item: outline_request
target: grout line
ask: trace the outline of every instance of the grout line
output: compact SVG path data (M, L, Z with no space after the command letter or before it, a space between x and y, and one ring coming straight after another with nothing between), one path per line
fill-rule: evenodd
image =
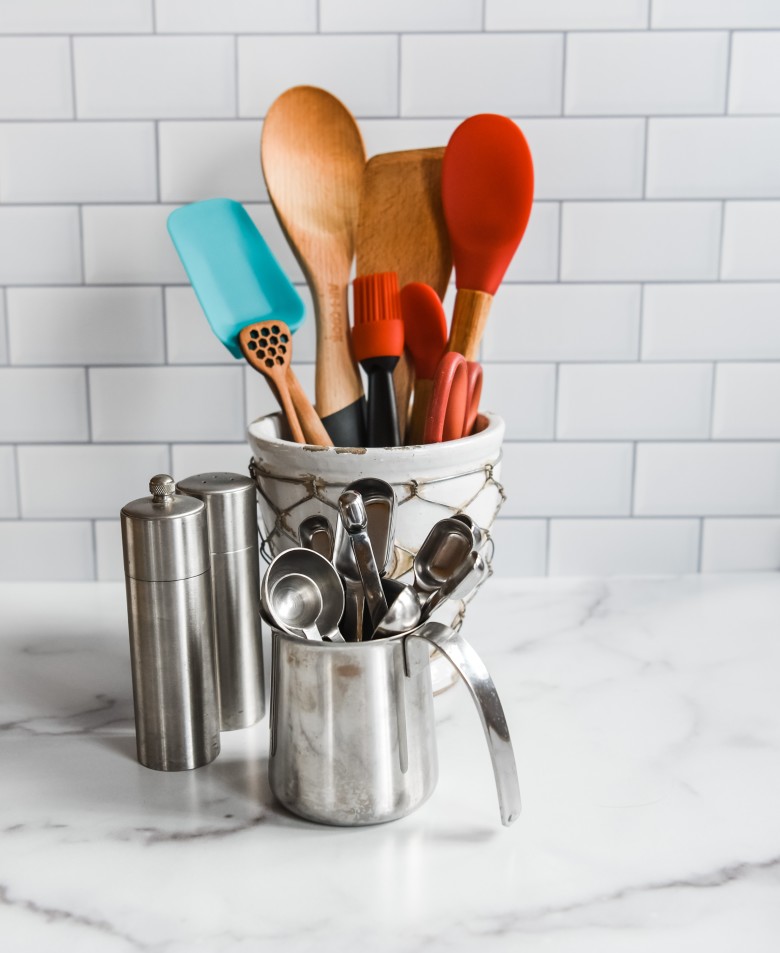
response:
M721 283L724 281L723 274L723 254L725 235L725 225L727 206L727 202L724 198L720 203L720 230L718 248L718 259L716 273L717 275L716 282Z
M487 30L486 22L487 16L487 0L482 0L481 23L481 30L484 34Z
M712 370L710 392L709 419L708 430L708 438L711 442L713 439L715 409L716 385L718 374L718 369L719 365L717 361L712 363ZM752 364L754 362L747 362Z
M69 43L70 69L70 78L72 105L72 117L71 121L78 119L77 99L75 77L75 57L74 38L72 34L68 37Z
M632 458L631 467L632 471L631 476L631 491L630 498L629 517L633 517L635 515L636 495L637 453L638 441L632 441Z
M729 104L731 81L731 68L733 44L734 31L730 29L728 37L726 72L725 92L723 114L725 116L729 115Z
M565 96L567 71L568 49L568 31L563 36L562 63L561 96L560 115L561 117L565 116Z
M150 0L151 8L151 18L152 26L151 33L157 35L157 19L156 0Z
M170 366L169 356L168 335L167 297L164 288L160 286L162 323L163 327L163 365Z
M697 556L697 572L702 573L704 534L704 526L705 518L701 516L698 521L699 525L698 553Z
M550 576L551 548L551 530L552 518L548 516L545 520L545 562L544 576Z
M239 54L238 33L234 37L234 83L235 117L236 119L240 118L239 97Z
M318 35L322 33L321 14L321 0L316 0L315 15L315 31Z
M636 361L642 362L644 317L645 299L645 283L640 284L639 299L639 306L637 340L637 346Z
M149 31L93 32L77 34L85 39L147 39L175 37L205 38L231 36L235 33L225 29L206 31L162 31L155 33ZM564 33L565 27L557 26L546 28L516 28L510 29L492 28L486 32L491 36L544 36ZM680 27L653 27L653 35L692 34L720 34L729 32L729 26L702 26ZM479 27L468 29L436 28L403 31L408 35L415 35L428 37L443 36L478 37L483 34ZM601 27L568 29L573 34L594 34L608 37L626 35L644 35L646 27L634 26L619 28L605 28ZM263 32L255 30L241 31L240 35L255 38L274 39L278 37L296 37L309 38L318 36L316 26L310 30L280 30ZM396 30L365 29L352 31L338 30L321 31L323 36L345 38L370 36L383 37L394 34ZM47 39L66 38L74 34L53 31L48 33L38 32L2 32L1 39ZM774 32L778 28L774 26L745 26L735 28L742 32ZM419 6L424 6L425 0L421 0Z
M559 400L560 374L560 364L555 362L554 369L553 411L553 433L552 437L553 441L558 441L558 422ZM513 361L513 366L516 366Z
M90 519L91 528L93 573L93 580L97 582L98 576L98 557L97 538L96 519Z
M85 256L84 228L83 215L83 206L78 204L78 217L77 215L80 252L80 286L84 286L87 284L86 279Z
M652 8L656 0L648 0L647 17L645 29L649 30L652 29Z
M645 118L643 131L644 139L642 175L642 201L647 199L648 162L649 142L649 118Z
M155 160L155 173L156 195L156 202L161 204L161 166L160 147L159 126L160 120L154 120L153 125L154 140Z
M20 463L18 451L18 446L14 443L12 450L15 479L15 487L16 509L18 515L16 518L21 520L25 518L22 513L22 484L20 468Z
M83 367L85 378L85 392L86 402L88 443L91 444L94 442L94 437L92 415L91 386L90 373L89 367Z
M562 284L562 254L563 222L563 217L564 201L558 202L558 214L557 218L558 232L557 255L557 263L555 284Z

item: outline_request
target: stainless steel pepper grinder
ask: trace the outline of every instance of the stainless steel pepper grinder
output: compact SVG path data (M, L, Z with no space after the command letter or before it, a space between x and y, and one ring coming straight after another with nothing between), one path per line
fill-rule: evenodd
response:
M207 515L215 623L215 630L222 730L240 729L255 724L264 714L264 686L260 607L260 581L255 483L248 476L227 472L206 472L177 482L178 491L203 501Z
M138 759L144 766L159 770L174 771L196 768L213 760L220 750L218 685L216 675L210 560L205 505L199 500L176 493L173 478L163 473L150 479L150 496L130 502L120 510L127 597Z

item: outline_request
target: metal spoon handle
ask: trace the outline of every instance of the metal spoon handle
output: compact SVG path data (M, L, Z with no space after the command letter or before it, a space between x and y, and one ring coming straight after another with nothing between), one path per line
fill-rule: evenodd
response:
M360 576L372 624L372 630L378 625L387 613L388 605L382 588L381 579L367 530L367 517L361 494L348 490L339 497L339 510L344 527L348 534Z

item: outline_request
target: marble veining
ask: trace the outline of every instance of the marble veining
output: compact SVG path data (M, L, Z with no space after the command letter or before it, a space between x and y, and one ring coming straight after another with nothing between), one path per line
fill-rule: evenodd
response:
M136 762L123 586L114 584L0 585L0 944L8 951L199 953L203 951L415 951L476 950L542 953L674 953L706 947L712 953L777 953L780 937L780 575L629 579L490 581L470 609L465 631L492 671L506 710L520 769L525 812L511 829L501 828L487 751L468 694L459 686L436 699L440 776L435 794L419 811L400 821L367 829L331 829L297 820L274 803L267 782L267 719L250 730L223 734L221 756L198 771L163 775Z

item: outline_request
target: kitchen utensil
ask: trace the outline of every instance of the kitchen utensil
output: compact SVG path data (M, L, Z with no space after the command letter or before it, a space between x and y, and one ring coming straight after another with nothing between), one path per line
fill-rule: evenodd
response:
M241 203L226 199L211 199L180 207L168 216L168 230L213 332L235 358L245 357L240 344L240 331L247 326L268 319L285 323L290 331L296 331L304 318L304 305ZM307 441L315 445L328 446L332 443L292 370L288 374L288 388Z
M443 357L436 372L429 404L423 438L425 444L458 439L470 433L476 420L482 388L482 369L478 362L468 362L458 352L448 352Z
M471 436L478 414L483 384L483 373L481 364L476 361L467 361L467 400L462 437Z
M304 519L298 527L298 534L300 546L317 552L329 561L333 560L334 538L333 528L329 520L322 515L314 514Z
M193 769L212 761L220 751L220 724L218 690L214 650L214 622L208 532L205 504L200 500L176 493L173 478L163 473L150 479L150 496L130 502L120 512L126 587L138 761L146 767L168 771Z
M368 376L367 447L397 446L401 442L392 373L403 351L404 335L397 275L393 272L361 276L353 282L355 323L352 332L353 352Z
M380 638L411 631L420 623L422 616L422 608L420 599L413 587L403 584L398 580L383 578L382 586L388 605L388 611L376 627L371 638Z
M286 325L278 321L265 321L246 326L239 333L239 340L242 351L250 365L268 378L281 405L291 431L293 440L298 443L306 443L299 419L291 399L288 381L288 373L290 369L291 345L291 336Z
M473 518L466 513L461 512L453 515L451 518L463 523L469 530L472 536L472 547L474 551L478 551L482 549L486 541L485 535L482 530Z
M444 295L452 272L452 261L441 199L441 170L444 147L387 153L371 157L365 168L357 236L357 275L396 271L401 287L412 281L424 282L432 286L441 299ZM404 434L413 373L408 359L404 354L396 367L394 375L400 430Z
M448 517L440 520L433 526L414 558L414 585L418 592L427 593L441 589L462 565L472 551L473 537L471 530L461 521Z
M329 434L337 446L365 446L364 404L361 378L350 351L347 293L355 247L355 235L365 159L363 142L354 118L339 100L322 89L300 85L283 93L272 105L264 120L261 144L261 163L271 201L285 234L306 277L313 296L317 335L315 379L316 407Z
M423 443L427 413L433 386L433 378L447 346L448 333L446 316L439 295L431 286L420 282L412 282L403 286L400 293L401 307L404 330L404 345L411 359L414 371L414 395L411 414L407 428L406 443L416 444Z
M437 777L436 729L430 671L430 646L435 647L455 668L470 690L482 723L494 771L502 823L508 825L517 819L520 809L520 791L509 730L497 691L483 662L461 635L437 622L428 622L409 633L362 643L326 644L306 640L273 630L271 722L269 781L275 797L292 812L315 822L346 826L374 824L405 816L426 801L434 791Z
M457 127L446 148L442 168L442 201L454 260L457 290L448 348L462 354L469 360L476 359L492 299L523 236L531 211L533 196L533 166L530 151L522 132L511 119L493 114L481 114L467 119Z
M332 564L320 554L308 549L292 548L281 553L271 562L262 580L262 596L265 612L279 628L295 635L318 640L345 641L337 628L344 609L344 595L340 579Z
M220 724L223 731L248 727L260 720L264 713L264 690L262 640L259 610L260 606L256 487L248 476L236 473L209 472L197 474L177 483L177 491L205 502L208 528L220 705Z
M342 523L350 541L363 588L365 598L372 624L372 632L388 612L388 605L382 588L380 575L368 533L368 518L362 496L354 490L346 490L339 498L339 511Z
M477 588L486 577L489 571L489 567L481 552L471 552L463 559L462 563L450 573L440 587L429 593L425 599L421 601L421 608L420 615L421 621L426 621L439 606L447 600L460 600L465 598Z

